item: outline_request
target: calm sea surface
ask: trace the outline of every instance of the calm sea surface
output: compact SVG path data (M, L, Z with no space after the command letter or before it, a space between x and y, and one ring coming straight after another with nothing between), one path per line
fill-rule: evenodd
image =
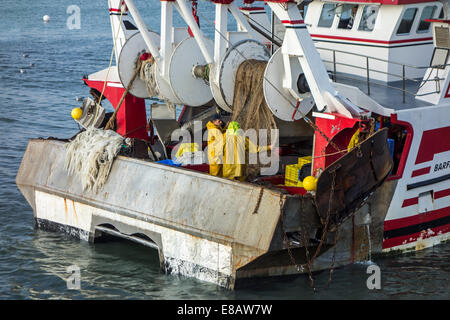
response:
M333 280L329 288L325 288L328 272L316 274L318 293L311 290L306 275L292 279L281 279L259 284L246 289L231 292L197 280L178 276L168 276L160 272L157 251L126 243L91 244L69 238L63 235L34 229L32 210L15 185L15 177L29 138L54 136L69 137L77 131L77 126L70 116L71 109L79 104L74 98L88 96L88 89L81 81L82 76L108 67L112 44L107 4L106 0L85 1L43 0L37 2L26 0L2 0L2 18L0 22L0 149L0 299L262 299L428 299L448 299L450 286L450 245L446 244L416 253L397 257L381 258L365 264L357 264L335 270ZM135 0L150 28L159 31L159 1ZM381 269L382 289L378 290L367 290L367 266L375 262ZM67 9L71 5L78 5L81 10L81 30L69 30L66 25ZM78 265L81 270L81 290L67 290L66 280L69 275L65 269L72 265ZM199 2L202 16L210 16L213 11L212 5ZM41 18L46 14L51 17L51 22L45 25Z

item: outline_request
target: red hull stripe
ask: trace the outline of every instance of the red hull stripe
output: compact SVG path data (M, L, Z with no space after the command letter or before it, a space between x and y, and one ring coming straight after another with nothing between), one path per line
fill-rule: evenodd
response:
M411 39L397 40L390 41L380 40L369 39L357 38L348 37L334 36L318 34L312 34L310 35L314 38L322 38L340 40L350 41L365 42L371 43L386 44L393 44L404 43L417 42L428 41L433 39L432 37L422 38Z
M403 201L402 208L418 204L418 197L413 198L407 199L406 199Z
M429 222L433 220L444 218L450 216L450 206L439 209L416 215L398 219L390 220L384 222L384 232L388 231L407 227L412 226L418 224Z
M304 24L304 20L282 20L281 22L284 24Z
M445 197L450 196L450 188L448 189L447 189L435 192L434 194L434 198L435 200L441 198Z
M415 170L413 171L411 177L421 176L422 175L430 173L430 171L431 167L426 167L421 169Z
M389 239L385 239L383 242L382 248L385 249L390 248L409 243L416 241L422 234L422 239L430 238L439 234L442 234L450 232L450 224L446 224L446 225L439 226L434 228L430 228L430 230L434 233L430 234L426 233L428 232L421 233L423 232L418 232L411 234L398 237Z
M450 188L448 189L447 189L435 192L434 193L433 197L434 199L435 200L449 196L450 196ZM414 197L414 198L405 199L403 202L402 207L402 208L418 204L418 197Z
M450 150L450 139L446 137L450 137L450 126L436 129L424 131L422 137L419 148L415 164L418 164L434 160L433 159L435 154L445 152Z

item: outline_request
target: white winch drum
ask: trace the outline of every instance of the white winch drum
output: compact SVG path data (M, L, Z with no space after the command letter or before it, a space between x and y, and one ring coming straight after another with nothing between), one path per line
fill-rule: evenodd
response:
M183 104L181 100L177 97L173 91L167 79L161 76L160 65L157 64L156 67L154 75L157 88L157 90L159 93L159 97L156 97L175 104Z
M285 121L294 121L302 119L314 106L314 101L310 92L302 94L298 92L297 85L298 76L303 73L300 63L296 57L291 57L290 60L292 79L295 93L301 98L298 109L297 108L297 100L288 90L283 88L283 79L285 72L281 48L279 48L270 59L268 63L264 74L263 87L265 99L268 106L274 115L278 118Z
M134 74L139 59L143 53L148 52L148 50L144 40L139 32L137 32L128 39L123 46L119 56L118 65L118 72L120 80L124 88L126 88L130 82ZM134 81L132 86L129 92L136 97L141 98L149 98L149 94L147 90L145 81L141 79L138 74ZM150 39L156 43L160 43L160 37L156 32L149 31Z
M138 59L140 58L143 53L148 52L148 50L144 40L139 32L129 38L123 47L120 54L118 67L119 77L123 86L126 88L131 80L131 79L134 74ZM157 88L156 88L159 93L159 97L153 97L156 98L160 98L179 105L181 102L172 90L167 80L160 76L159 67L157 64L155 71L156 70L154 75ZM139 98L151 98L148 92L145 81L141 79L138 74L131 88L130 93ZM156 32L149 31L150 36L155 43L160 43L160 37Z
M269 60L270 56L270 52L264 44L258 41L251 39L246 39L236 43L231 47L229 48L221 62L218 77L216 78L214 72L210 72L210 76L211 90L216 101L219 106L226 111L232 112L232 107L234 96L235 79L237 70L243 61L253 59L263 61ZM218 83L216 83L214 79L218 79Z
M171 88L182 104L194 107L202 106L209 102L213 99L209 84L203 79L195 78L193 72L194 67L206 65L207 63L194 37L188 37L180 42L173 51L169 63L169 81ZM204 38L204 42L211 52L213 51L213 44L210 39Z

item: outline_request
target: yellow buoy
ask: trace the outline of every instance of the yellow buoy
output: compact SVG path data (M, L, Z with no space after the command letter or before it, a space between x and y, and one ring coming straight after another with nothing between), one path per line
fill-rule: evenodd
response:
M305 178L302 183L303 184L303 188L308 191L312 191L316 190L317 186L317 180L316 178L312 176L309 176Z
M82 117L83 113L82 109L78 107L74 108L73 108L71 112L71 115L73 119L78 120Z

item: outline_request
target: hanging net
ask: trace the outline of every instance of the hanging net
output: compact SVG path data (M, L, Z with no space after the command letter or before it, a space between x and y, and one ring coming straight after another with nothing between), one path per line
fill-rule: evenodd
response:
M234 91L232 121L237 121L243 130L254 129L259 137L259 129L267 129L267 141L254 141L254 142L270 145L272 140L276 138L271 136L271 129L277 129L277 125L273 114L267 105L264 97L263 84L264 72L266 68L267 62L258 60L245 60L238 68L236 74ZM248 165L246 169L246 176L250 179L258 176L262 165L260 163Z

